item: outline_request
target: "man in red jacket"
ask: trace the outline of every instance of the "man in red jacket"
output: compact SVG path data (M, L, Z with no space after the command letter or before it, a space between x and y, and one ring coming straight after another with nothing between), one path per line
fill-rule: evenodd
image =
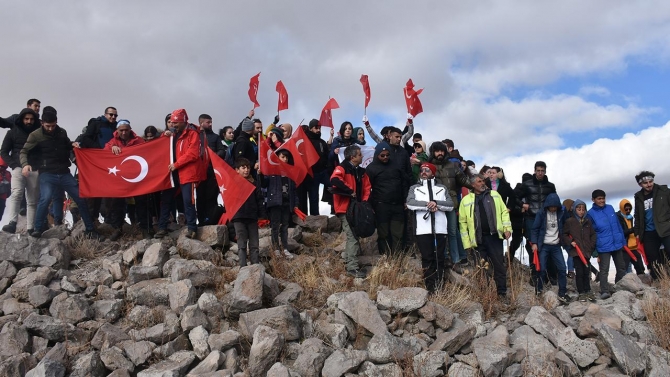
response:
M122 119L117 121L117 128L114 132L112 138L105 144L104 149L109 150L115 155L119 155L124 148L145 143L144 139L138 136L131 130L131 126L128 120ZM125 222L126 208L126 198L108 198L109 207L107 212L108 218L105 220L114 228L114 232L107 238L111 241L116 241L121 237L122 231L122 227ZM146 219L139 219L141 229L147 229L147 224Z
M174 134L170 131L165 131L164 136L173 136L173 162L168 167L175 185L173 189L164 190L161 194L161 201L159 223L159 230L153 237L161 238L167 235L167 229L170 213L170 208L174 201L177 186L181 189L187 226L188 230L186 237L195 238L197 229L197 219L194 198L194 191L198 183L205 180L208 158L200 137L199 132L196 128L188 126L188 117L185 109L176 109L171 115L170 120L175 128Z
M371 191L371 187L369 179L365 172L365 169L359 166L362 162L363 158L359 145L352 145L346 148L344 155L346 160L335 169L331 177L331 184L333 187L333 197L334 207L336 214L341 220L343 230L346 236L345 259L347 274L356 278L365 278L365 272L359 269L358 256L360 249L360 245L358 239L353 233L346 219L346 213L351 199L362 201L368 201Z

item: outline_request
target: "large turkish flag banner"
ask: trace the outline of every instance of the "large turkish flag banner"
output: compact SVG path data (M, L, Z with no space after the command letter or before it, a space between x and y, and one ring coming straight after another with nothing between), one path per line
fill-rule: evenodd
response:
M161 137L154 141L139 145L122 148L120 155L114 155L110 150L98 149L85 149L75 148L75 154L79 171L79 188L81 197L114 197L118 198L138 196L163 190L174 187L168 167L172 162L171 137Z
M236 214L239 209L253 192L257 188L250 182L241 176L212 150L208 146L208 151L214 172L216 178L226 211L219 220L218 224L225 225Z

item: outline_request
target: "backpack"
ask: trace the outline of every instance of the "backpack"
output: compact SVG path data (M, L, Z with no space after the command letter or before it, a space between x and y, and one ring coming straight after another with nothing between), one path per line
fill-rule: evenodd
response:
M351 230L355 237L365 238L373 235L376 229L376 225L374 209L368 201L360 202L352 198L347 209L346 218Z

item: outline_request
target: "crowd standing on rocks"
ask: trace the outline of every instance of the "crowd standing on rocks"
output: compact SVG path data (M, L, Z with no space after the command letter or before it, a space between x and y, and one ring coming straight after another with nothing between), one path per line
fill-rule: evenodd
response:
M46 107L39 122L40 101L32 100L23 111L0 122L8 130L0 154L12 170L8 225L3 228L0 250L0 375L17 376L137 376L236 375L267 376L609 375L669 375L670 282L665 271L670 243L668 187L654 183L654 173L645 170L635 177L640 188L633 206L622 201L619 214L607 203L604 190L594 190L591 210L581 200L561 202L541 160L513 190L499 167L484 167L480 174L462 158L450 139L432 143L424 159L425 146L409 115L406 130L386 126L379 137L364 118L365 127L377 143L365 169L362 131L346 121L330 143L321 139L319 121L315 119L294 134L303 134L318 156L302 183L282 174L264 174L263 165L271 154L292 167L298 157L281 147L293 134L293 127L276 119L265 133L252 111L238 126L213 133L211 116L201 114L198 126L190 124L183 108L167 115L165 136L173 136L174 160L167 168L176 187L129 198L80 198L77 182L70 172L72 148L98 148L119 156L126 147L149 143L162 133L151 125L139 138L113 106L92 120L74 143L58 125L56 109ZM257 187L231 216L230 226L214 225L225 210L215 203L222 190L207 155L213 152L233 166L237 174ZM591 252L598 254L600 298L591 293ZM519 265L513 254L525 236L531 271ZM321 185L336 217L319 216L318 193ZM77 222L62 226L64 191L75 205L69 208ZM361 237L364 218L367 210L377 230L371 237ZM611 260L616 268L615 286L607 280ZM513 239L505 258L502 241ZM271 152L258 155L265 142ZM558 284L558 294L544 288ZM567 266L561 248L568 250ZM533 289L521 283L529 278ZM20 213L25 198L26 216Z

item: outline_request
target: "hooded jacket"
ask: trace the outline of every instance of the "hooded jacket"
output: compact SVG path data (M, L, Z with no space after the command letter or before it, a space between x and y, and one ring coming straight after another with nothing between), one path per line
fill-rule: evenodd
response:
M665 237L670 236L670 191L666 185L662 185L654 184L652 191L653 203L652 216L657 233L661 237ZM637 235L643 235L645 231L645 216L644 193L642 189L634 194L634 200L635 204L634 208L635 230Z
M447 234L447 221L446 212L454 210L454 204L449 195L446 187L440 184L436 183L435 179L423 180L418 184L412 186L409 190L406 202L408 209L415 212L416 226L416 235L431 234ZM434 201L438 207L438 211L434 212L428 212L426 206L430 201Z
M593 204L587 215L591 220L597 236L596 249L599 253L610 253L622 249L626 243L625 237L623 231L613 207L607 204L602 207Z
M543 245L546 232L548 207L558 207L556 212L557 218L559 245L560 243L563 230L563 210L559 196L554 193L550 193L544 201L543 210L537 213L532 228L530 242L533 244L537 244L539 250L541 250Z
M544 180L540 181L533 174L532 178L524 181L522 183L516 199L519 206L522 207L522 200L525 199L525 203L529 205L528 209L525 213L525 217L535 217L538 212L543 208L542 204L551 193L556 193L555 185L549 181L548 176L545 175Z
M82 148L95 148L102 149L106 144L112 138L117 126L117 122L109 122L104 115L96 118L91 118L88 123L87 127L85 128L80 140L80 144Z
M250 139L251 135L247 132L241 131L237 139L236 140L231 153L233 161L238 158L242 157L249 160L252 171L254 171L254 167L258 159L258 154L255 150L254 145Z
M336 214L346 214L351 198L351 194L356 193L356 200L363 201L368 201L371 193L371 185L365 169L359 166L355 167L348 161L344 161L341 165L335 168L331 176L331 186L344 194L333 193L333 206Z
M202 181L206 179L206 170L209 163L208 155L200 151L201 144L199 132L193 129L187 127L180 133L173 136L177 138L175 146L175 160L173 164L179 176L179 180L180 184L195 183Z
M460 234L463 244L464 249L474 248L477 247L476 235L475 212L474 214L476 196L475 193L470 193L461 200L459 211L459 226ZM488 191L493 200L495 207L497 233L500 239L504 239L504 232L508 231L512 233L512 227L508 211L499 193L495 191Z
M591 221L585 213L583 217L579 218L575 210L573 210L573 215L565 220L562 236L562 242L565 246L570 256L574 257L578 255L576 248L571 245L573 241L579 246L584 256L588 261L595 249L596 243L596 234ZM582 205L586 206L584 202L578 199L574 201L572 209L575 209L578 205Z
M28 135L39 128L40 128L38 116L31 108L26 108L21 111L19 115L15 120L14 124L11 129L7 132L0 148L0 156L11 169L14 169L21 166L20 157L20 152L28 138ZM26 127L23 123L23 120L26 114L32 114L35 120L31 126ZM32 154L28 156L29 163L28 164L34 167L36 166L38 162Z
M372 189L370 200L373 205L386 204L404 204L406 196L402 182L404 182L402 174L400 170L392 164L390 158L385 164L378 159L379 154L385 150L390 152L390 147L387 142L378 143L375 149L373 161L366 167L366 173L369 179Z
M633 215L631 214L629 220L624 213L624 208L626 204L633 205L626 199L622 199L619 204L619 209L620 209L617 213L618 218L625 236L627 240L627 245L630 250L637 250L637 243L635 229L633 225Z
M448 188L450 195L455 206L458 206L458 192L461 187L467 187L468 189L472 189L467 177L455 163L448 160L449 156L446 147L441 142L435 142L430 146L429 153L430 158L429 161L435 165L437 169L435 176L436 182L443 185ZM444 150L445 154L444 159L441 161L434 157L434 152L437 150Z

